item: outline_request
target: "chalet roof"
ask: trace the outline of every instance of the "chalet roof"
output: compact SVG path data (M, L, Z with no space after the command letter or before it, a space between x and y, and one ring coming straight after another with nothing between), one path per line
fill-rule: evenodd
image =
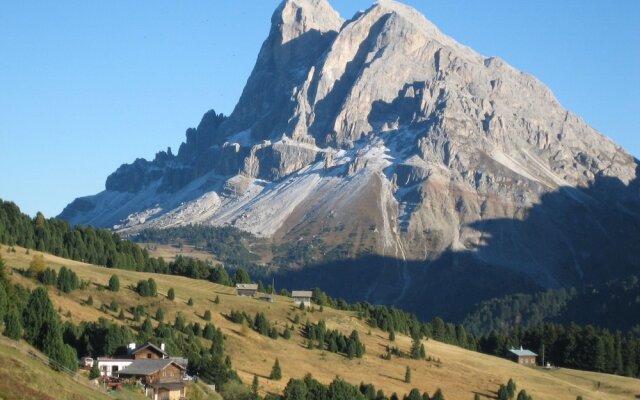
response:
M258 284L236 284L236 289L257 290L258 288Z
M188 364L188 359L184 357L170 357L171 360L185 367L186 368Z
M167 356L167 353L160 348L149 342L136 348L132 350L130 354L135 354L145 349L149 349L165 357Z
M159 371L165 368L171 364L173 364L179 368L184 370L186 368L171 359L141 359L134 361L128 366L121 370L117 372L119 376L120 375L147 376Z
M157 389L159 389L176 390L184 388L185 385L184 382L159 382L155 383L152 383L147 386Z
M516 348L509 349L509 353L510 352L518 356L537 356L537 354L527 349L523 349L521 346L519 349L514 349Z
M312 296L312 291L298 291L294 290L293 292L292 290L292 297L306 297L311 298Z

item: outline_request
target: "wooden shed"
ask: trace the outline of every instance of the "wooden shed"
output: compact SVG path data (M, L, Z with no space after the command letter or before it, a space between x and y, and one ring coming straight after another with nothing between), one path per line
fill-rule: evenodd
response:
M253 297L257 292L258 288L258 284L236 284L236 288L237 294L238 296L242 296Z
M532 366L536 365L537 354L525 348L524 350L522 346L518 349L514 349L516 348L509 349L507 356L513 361L519 363L517 364Z
M294 304L298 305L303 304L308 307L311 306L312 292L313 291L298 291L294 290L293 292L292 290L292 296L294 303Z

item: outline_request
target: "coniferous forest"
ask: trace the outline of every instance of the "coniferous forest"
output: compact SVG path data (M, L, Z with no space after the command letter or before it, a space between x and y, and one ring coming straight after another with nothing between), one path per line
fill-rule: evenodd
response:
M640 376L640 339L635 331L611 331L590 326L545 323L532 318L533 322L525 327L496 323L494 329L488 332L476 329L472 318L465 321L468 325L447 323L438 317L427 323L419 321L415 315L390 307L362 303L350 304L340 299L333 299L320 289L313 289L313 300L318 305L356 312L372 326L390 332L401 332L414 337L427 337L469 349L504 357L509 347L525 346L545 356L545 360L560 366L632 376ZM236 282L247 282L251 280L246 272L240 269L231 278L224 268L189 258L179 257L169 264L163 260L150 257L144 249L108 230L77 226L72 227L64 221L44 218L40 213L34 218L24 215L14 203L2 201L0 205L0 242L9 245L17 245L63 257L107 267L179 275L230 285ZM72 291L79 283L66 270L54 277L52 271L44 270L36 277L46 284L55 284L61 291ZM560 291L539 297L523 297L530 300L515 304L542 304L549 299L558 299L559 309L577 295L572 291ZM624 285L630 294L639 287L636 279L631 278L622 282L609 285ZM489 314L488 319L494 318L496 306L501 300L484 304L483 312ZM148 282L141 282L138 288L143 295L153 295L153 285ZM506 320L522 310L518 307L510 313L501 308ZM15 303L24 305L28 294L23 294L23 301ZM60 358L69 352L59 351ZM473 331L480 331L482 335L474 335ZM16 316L9 312L10 319Z

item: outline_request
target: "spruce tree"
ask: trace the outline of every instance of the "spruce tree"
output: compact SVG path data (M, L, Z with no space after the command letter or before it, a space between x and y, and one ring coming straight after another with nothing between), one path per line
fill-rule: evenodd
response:
M97 363L94 363L90 371L89 375L89 379L92 380L100 377L101 375L100 369L98 368Z
M3 321L8 311L8 296L5 287L4 283L0 280L0 321Z
M210 310L206 310L204 313L203 319L206 321L211 321L212 317L211 312Z
M215 305L216 304L220 304L220 299L218 295L217 294L214 300Z
M278 358L276 358L275 362L272 368L270 375L270 379L273 380L278 380L282 379L282 373Z
M203 337L208 340L212 340L213 339L215 334L215 330L212 324L208 323L205 327L203 334Z
M389 340L391 341L395 341L395 332L392 328L389 332Z
M118 292L120 287L119 277L115 274L111 276L110 280L109 278L108 289L113 292Z
M531 400L531 396L529 396L525 390L521 390L518 394L517 396L517 400ZM578 396L580 399L581 400L580 396Z
M259 383L258 376L254 374L253 381L252 380L251 390L254 397L254 399L258 397Z
M164 320L164 312L162 308L158 308L156 312L156 316L155 316L157 321L159 322L163 322Z
M500 385L500 386L497 393L498 397L498 400L509 400L509 397L507 387L504 385Z
M404 398L407 400L422 400L422 396L417 388L415 388L410 391L410 393Z
M405 377L404 382L407 383L411 383L411 371L409 367L407 365L405 373Z
M22 337L23 331L19 314L15 307L11 307L6 314L4 319L5 327L3 334L13 340L18 340Z
M148 280L149 294L150 297L156 297L157 295L157 286L155 281L153 278L149 278Z
M508 394L509 399L513 399L515 397L516 391L517 390L515 382L510 378L508 382L506 387L507 391L507 396Z
M445 398L440 388L438 388L434 394L431 400L445 400Z
M167 296L170 301L173 301L175 298L175 292L173 288L170 288L168 291Z
M55 332L50 332L60 328L59 320L56 312L48 296L47 290L39 286L30 294L25 308L23 312L22 319L25 337L27 341L39 349L43 349L48 333L55 334Z
M194 305L194 302L192 298L190 297L188 300L187 305L192 306Z

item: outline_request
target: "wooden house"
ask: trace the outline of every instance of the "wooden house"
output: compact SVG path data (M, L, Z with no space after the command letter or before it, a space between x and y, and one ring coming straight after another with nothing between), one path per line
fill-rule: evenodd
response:
M257 292L258 288L258 284L236 284L236 288L237 294L238 296L242 296L253 297Z
M518 349L509 349L507 356L513 361L519 363L517 364L532 366L536 365L537 354L529 350L525 349L524 350L522 346Z
M162 344L158 347L150 343L137 347L135 343L130 343L127 348L127 354L116 358L106 357L97 357L97 365L103 377L110 377L113 375L117 375L118 372L131 365L135 359L164 359L169 357L164 350L164 344Z
M296 290L292 291L292 297L295 305L298 305L303 304L308 307L311 306L312 291L294 291Z
M186 398L186 391L183 376L185 372L185 367L177 362L169 358L158 359L146 358L136 359L127 367L118 372L118 377L131 383L135 382L145 385L145 394L153 400L177 399Z

